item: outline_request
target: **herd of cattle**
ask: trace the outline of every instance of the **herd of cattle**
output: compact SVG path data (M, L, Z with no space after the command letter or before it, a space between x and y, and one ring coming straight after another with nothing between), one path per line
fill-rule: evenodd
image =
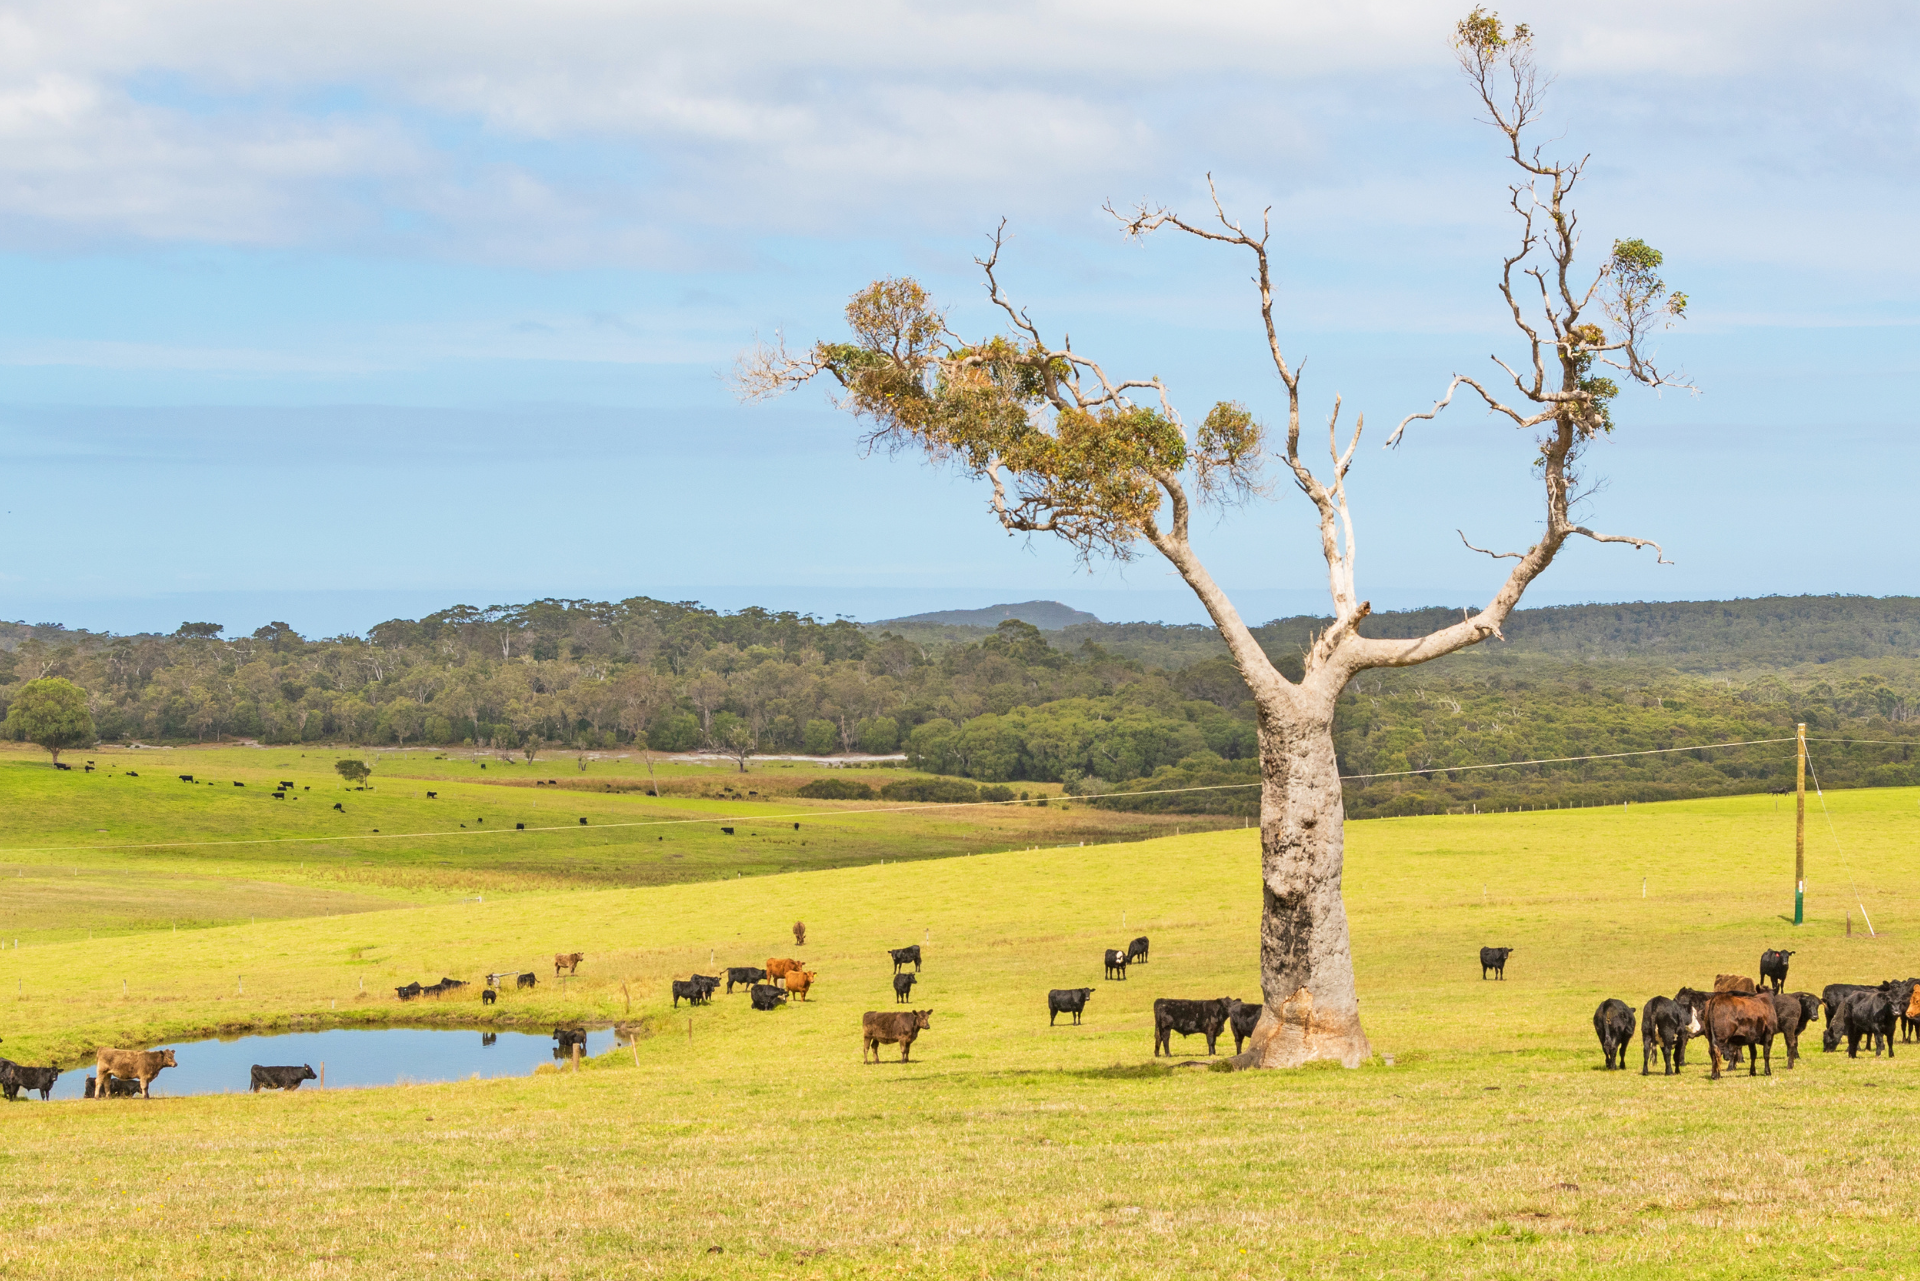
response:
M174 1050L128 1050L103 1047L96 1052L95 1074L85 1080L84 1098L150 1097L150 1085L163 1069L178 1066ZM16 1101L22 1091L37 1091L43 1101L48 1100L62 1070L56 1065L29 1067L0 1057L0 1086L8 1102ZM305 1080L317 1079L311 1065L285 1066L251 1065L250 1086L252 1093L264 1089L295 1090Z
M1681 1072L1689 1039L1706 1038L1714 1080L1720 1078L1723 1063L1737 1068L1744 1048L1751 1077L1762 1070L1771 1075L1771 1048L1776 1035L1785 1043L1788 1069L1798 1061L1800 1033L1824 1015L1823 1051L1834 1052L1844 1039L1849 1057L1857 1057L1863 1041L1872 1053L1892 1057L1896 1026L1904 1043L1920 1033L1920 978L1884 981L1876 985L1829 983L1818 997L1809 992L1784 992L1792 951L1768 950L1761 957L1759 982L1740 975L1717 975L1712 992L1683 986L1674 997L1655 996L1644 1004L1639 1019L1643 1050L1643 1075L1648 1075L1657 1053L1666 1076ZM1626 1002L1610 997L1596 1009L1592 1022L1601 1045L1605 1070L1627 1069L1626 1054L1637 1026L1634 1011Z

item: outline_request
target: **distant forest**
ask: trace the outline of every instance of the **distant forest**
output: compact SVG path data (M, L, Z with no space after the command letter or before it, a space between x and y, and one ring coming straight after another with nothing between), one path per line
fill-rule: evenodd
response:
M0 711L18 682L58 674L86 688L103 741L184 742L244 738L277 743L469 746L520 752L630 748L768 753L905 753L916 768L988 782L1056 781L1104 806L1240 813L1256 810L1256 742L1251 704L1215 633L1205 627L1083 623L1048 633L1014 619L990 628L896 624L898 631L756 609L726 613L637 597L618 603L549 599L516 606L454 607L417 620L389 620L361 636L308 639L277 623L229 640L215 623L187 623L174 633L115 636L42 625L0 624ZM1363 674L1342 699L1335 731L1342 772L1355 776L1346 800L1356 816L1706 795L1777 788L1792 780L1789 744L1469 772L1463 766L1789 736L1802 719L1816 740L1867 739L1879 745L1815 742L1814 764L1826 786L1920 785L1920 599L1800 596L1723 602L1585 606L1517 612L1499 640L1415 669ZM1322 619L1286 618L1256 629L1266 651L1290 673ZM1438 609L1374 615L1362 629L1382 638L1422 633L1459 612Z

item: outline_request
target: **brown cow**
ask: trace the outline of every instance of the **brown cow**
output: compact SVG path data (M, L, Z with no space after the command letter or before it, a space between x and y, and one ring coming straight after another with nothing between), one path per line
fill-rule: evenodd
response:
M563 968L571 975L577 971L577 965L585 959L585 954L575 952L568 954L555 954L554 959L555 976L557 978Z
M1716 976L1713 991L1719 993L1754 994L1759 990L1754 980L1742 976L1722 974Z
M100 1084L95 1097L103 1099L111 1097L112 1078L118 1077L124 1080L138 1081L142 1097L150 1097L150 1084L160 1070L177 1065L174 1050L138 1051L107 1048L97 1050L96 1079Z
M1772 1040L1779 1030L1777 1012L1772 997L1722 992L1710 997L1701 1015L1708 1039L1712 1063L1712 1079L1719 1079L1723 1060L1730 1048L1735 1051L1732 1062L1738 1064L1737 1050L1743 1046L1749 1048L1749 1075L1757 1075L1753 1052L1756 1046L1764 1053L1766 1074L1771 1075L1770 1053Z
M1913 990L1909 1000L1908 1006L1903 1017L1902 1032L1902 1041L1906 1040L1909 1033L1920 1029L1920 984L1917 984Z
M792 927L796 946L804 946L806 942L806 927L804 922L797 920Z
M816 976L813 972L791 970L786 973L785 978L786 989L790 996L805 1001L811 984Z
M929 1009L904 1012L867 1012L863 1014L863 1064L868 1062L868 1052L872 1054L872 1062L879 1063L879 1046L883 1043L897 1043L901 1045L901 1063L908 1062L911 1045L920 1031L930 1029L930 1017L933 1011Z
M804 967L804 961L791 959L769 958L765 964L768 983L779 983L788 973L801 971Z

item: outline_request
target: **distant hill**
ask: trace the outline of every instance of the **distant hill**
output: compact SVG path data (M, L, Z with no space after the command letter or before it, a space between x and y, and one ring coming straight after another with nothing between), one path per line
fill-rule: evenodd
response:
M885 620L869 625L876 628L927 627L976 627L990 629L1009 619L1017 619L1045 631L1058 631L1074 625L1100 624L1101 620L1091 613L1077 610L1056 601L1031 601L1017 604L1000 604L978 609L937 611Z

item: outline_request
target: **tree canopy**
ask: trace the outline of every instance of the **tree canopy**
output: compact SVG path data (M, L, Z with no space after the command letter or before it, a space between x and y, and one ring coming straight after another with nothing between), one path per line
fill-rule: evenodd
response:
M5 730L17 738L32 742L49 751L56 765L61 751L92 744L95 740L95 728L86 692L70 681L59 677L48 677L27 682L12 697L5 723Z

